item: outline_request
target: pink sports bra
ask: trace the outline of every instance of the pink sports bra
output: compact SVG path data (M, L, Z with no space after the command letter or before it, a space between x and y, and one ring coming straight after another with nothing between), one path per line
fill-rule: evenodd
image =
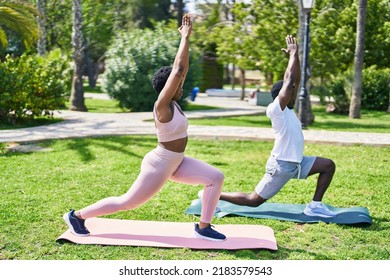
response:
M157 136L159 142L167 142L187 137L188 136L187 131L188 125L188 121L186 117L179 108L179 105L174 101L172 102L174 108L172 120L166 123L162 123L158 121L155 106L153 112L155 120Z

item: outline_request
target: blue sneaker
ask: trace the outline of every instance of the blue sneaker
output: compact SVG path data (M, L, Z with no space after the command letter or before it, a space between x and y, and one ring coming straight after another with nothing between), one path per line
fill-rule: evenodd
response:
M70 230L74 235L84 237L89 235L90 233L86 227L85 226L85 220L79 218L73 213L75 212L72 208L71 211L67 213L64 214L63 217L64 220L68 226Z
M226 240L226 236L212 229L212 227L214 226L210 225L208 227L201 229L199 228L199 224L195 224L195 228L194 233L195 237L212 241L222 241Z

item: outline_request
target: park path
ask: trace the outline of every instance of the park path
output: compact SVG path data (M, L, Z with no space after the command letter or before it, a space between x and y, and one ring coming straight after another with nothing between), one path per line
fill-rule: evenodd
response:
M103 113L105 114L82 112L77 112L64 110L55 113L55 117L60 117L65 120L51 125L0 131L0 142L15 142L19 143L32 142L48 139L59 139L116 135L155 135L154 123L151 121L152 117L152 112L128 113ZM191 111L185 112L188 118L218 117L239 115L258 114L265 112L267 107L251 105L245 100L233 97L211 97L201 93L194 102L195 104L223 107L220 109L197 111ZM326 143L346 145L355 145L353 144L380 146L390 146L390 133L373 133L312 130L304 130L304 135L306 143ZM272 128L241 127L221 126L212 126L192 125L190 120L188 132L190 137L200 138L221 139L236 139L267 140L271 141L274 139ZM85 94L85 98L107 98L105 95Z

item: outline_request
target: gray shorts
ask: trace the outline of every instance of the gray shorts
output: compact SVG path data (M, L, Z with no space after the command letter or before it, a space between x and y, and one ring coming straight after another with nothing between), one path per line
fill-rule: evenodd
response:
M316 159L316 156L304 156L301 163L291 162L279 160L274 159L271 155L268 160L266 164L266 172L262 179L258 184L255 189L256 193L265 199L269 199L279 192L282 187L291 179L306 179Z

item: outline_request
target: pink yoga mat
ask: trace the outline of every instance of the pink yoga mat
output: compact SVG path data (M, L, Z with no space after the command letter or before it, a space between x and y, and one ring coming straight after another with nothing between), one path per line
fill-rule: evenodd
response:
M58 237L57 241L63 240L79 244L90 244L111 245L134 246L163 247L172 248L211 249L225 249L229 250L246 249L264 249L277 250L277 245L273 230L270 227L258 225L215 225L215 229L226 235L227 239L221 242L217 242L200 239L193 237L194 223L168 222L131 220L126 220L99 218L86 219L86 226L89 230L91 234L87 237L79 237L74 235L68 230Z

